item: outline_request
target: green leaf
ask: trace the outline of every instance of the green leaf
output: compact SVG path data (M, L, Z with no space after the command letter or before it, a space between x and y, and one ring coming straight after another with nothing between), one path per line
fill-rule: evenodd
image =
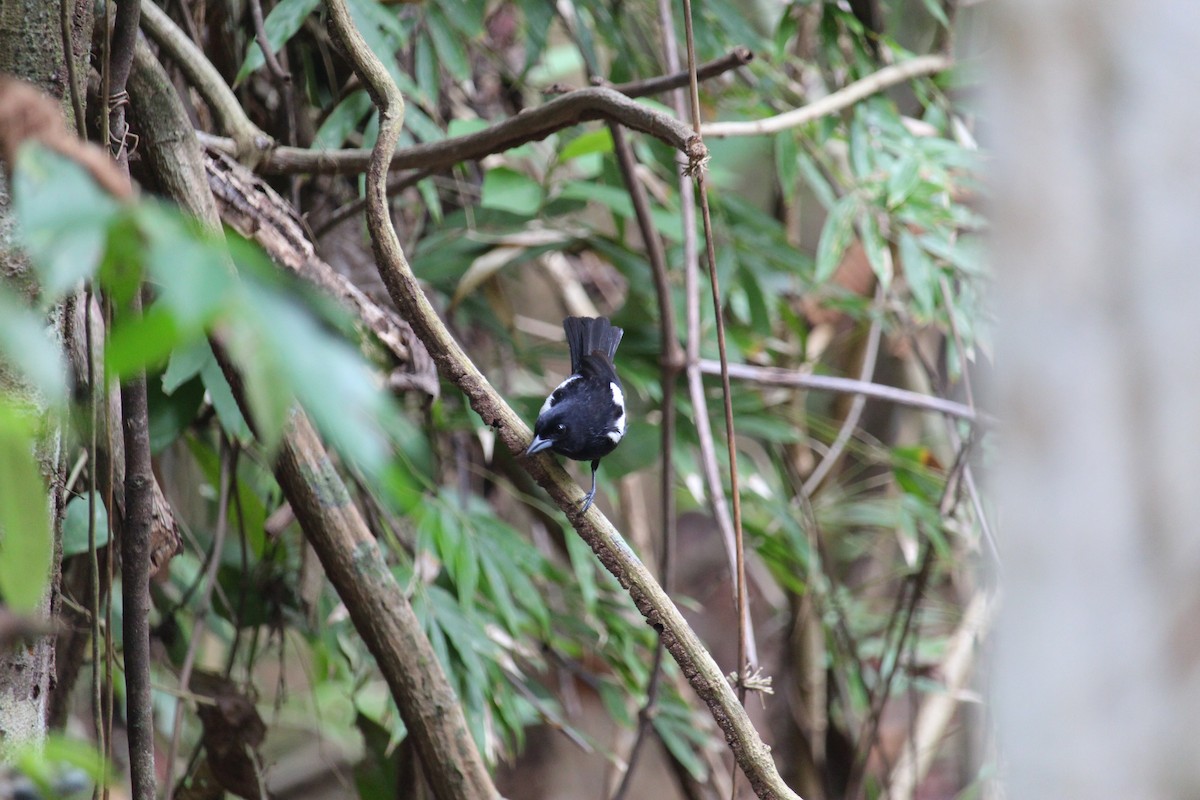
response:
M906 229L902 229L899 236L898 250L902 268L910 292L922 317L928 319L932 317L935 306L935 293L937 289L937 271L930 257L920 245L915 236Z
M148 241L144 254L148 275L158 283L157 299L173 317L177 329L186 333L196 333L227 306L235 285L232 267L222 245L192 221L182 216L176 209L154 204L138 205L135 214Z
M484 25L484 16L485 2L464 2L464 0L443 0L436 5L440 12L444 14L454 29L458 31L462 36L473 38L482 32Z
M432 178L427 178L418 182L417 188L425 205L426 209L435 223L442 224L444 217L444 213L442 208L440 196L436 185Z
M50 524L48 495L34 454L36 437L34 424L28 414L10 406L0 406L0 591L6 603L17 613L32 613L39 607L48 580L53 548Z
M404 126L413 135L426 142L438 141L445 138L445 133L425 112L422 108L414 103L406 104Z
M524 216L534 216L542 206L543 192L540 184L524 174L507 167L497 167L488 171L484 178L481 203L482 207L502 210Z
M697 754L705 745L701 731L688 717L686 711L682 713L674 708L679 704L663 702L660 706L659 713L655 715L653 722L654 727L664 745L693 778L702 783L707 783L709 777L706 762Z
M201 381L193 378L179 387L170 395L164 394L161 378L147 376L147 389L150 445L152 453L158 454L180 437L196 418L204 398L204 389Z
M222 427L229 437L246 443L253 438L224 374L206 340L205 344L209 357L200 371L202 381Z
M890 285L894 270L891 256L887 241L883 237L873 208L866 208L861 216L859 225L863 246L869 262L872 269L881 283L885 288Z
M162 389L165 394L170 395L180 386L200 373L204 366L214 358L207 340L198 338L175 349L171 354L166 371L162 378Z
M228 345L245 378L246 392L259 433L270 448L278 442L294 399L298 399L323 434L346 456L369 474L376 475L385 463L386 443L378 420L395 413L356 349L322 325L296 297L263 279L279 280L259 250L244 242L230 248L243 273L237 307L227 315Z
M780 188L786 201L790 204L794 199L798 186L798 177L800 172L799 155L799 150L794 131L789 130L776 134L774 149L776 168Z
M441 78L433 45L429 37L417 37L413 47L413 58L415 82L425 99L434 105L438 104L440 96Z
M852 194L848 194L839 200L830 211L823 227L817 250L815 273L815 282L820 284L829 280L835 273L845 251L852 239L854 219L859 210L858 199Z
M166 360L180 340L177 324L173 315L158 302L147 309L140 318L119 320L108 338L105 349L105 361L108 372L117 376L127 376L145 368L159 364Z
M57 404L66 397L66 368L61 351L47 336L47 323L41 316L26 307L0 284L0 360L13 365L34 386L39 390L48 403Z
M865 119L866 115L864 108L861 104L856 109L850 124L849 151L849 160L854 176L861 181L867 181L870 177L872 172L875 152Z
M544 0L519 0L519 5L524 17L524 24L521 29L524 35L525 55L525 61L523 71L527 72L540 58L546 46L550 28L555 19L554 6Z
M578 536L568 532L564 538L575 581L585 608L589 615L595 615L599 594L595 571L596 565L595 556L585 542Z
M622 188L598 183L582 181L571 181L562 185L557 198L576 200L603 205L617 217L626 218L631 218L635 212L627 191Z
M394 756L391 749L393 741L391 731L360 711L356 716L355 725L363 736L364 750L362 757L354 767L356 796L362 800L389 800L395 796L397 786L401 785L400 768L400 759Z
M85 170L75 162L35 144L27 144L18 151L13 178L13 206L18 227L18 240L29 255L38 273L42 290L47 300L52 301L94 273L103 255L110 225L120 213L120 205L99 187Z
M461 35L454 31L441 11L439 5L430 5L425 16L427 29L433 41L440 62L456 80L465 81L471 77L470 61Z
M943 28L950 28L950 22L944 10L941 5L940 0L923 0L924 6L929 13Z
M321 0L281 0L269 13L264 21L264 32L272 53L277 53L299 30L309 15L319 4ZM251 73L265 64L264 54L256 40L252 40L249 45L246 56L234 80L235 86L240 83Z
M838 200L836 193L813 158L806 152L802 150L798 152L798 167L806 182L824 208L831 210Z
M398 60L394 57L399 49L407 44L409 34L397 18L395 13L374 0L347 0L347 5L357 28L369 47L382 61L385 67L403 91L409 91L407 84L412 85L407 76L400 68Z
M88 528L89 508L89 497L94 498L94 534L97 548L104 547L108 542L108 515L99 492L91 492L87 494L73 497L68 503L64 513L62 541L63 556L66 557L89 552L89 532Z
M920 182L920 164L917 158L911 153L905 153L893 166L887 181L887 208L892 209L904 202Z
M342 147L351 133L358 127L366 116L373 108L370 98L366 91L359 89L344 97L326 118L315 135L312 145L312 149L336 149Z
M62 779L70 773L65 768L79 771L91 782L98 785L115 774L115 770L91 744L62 734L51 733L45 739L14 744L12 750L6 754L6 763L15 765L17 773L28 777L36 786L39 791L30 793L43 797L63 797L64 786Z
M586 132L574 138L559 153L559 161L564 163L583 155L613 153L613 142L611 132L607 126Z

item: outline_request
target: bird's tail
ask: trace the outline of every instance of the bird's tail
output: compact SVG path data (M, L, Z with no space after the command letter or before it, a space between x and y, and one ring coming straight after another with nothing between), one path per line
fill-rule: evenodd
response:
M581 317L568 317L563 322L571 358L572 373L580 370L583 357L597 351L605 353L611 363L623 334L623 329L611 325L610 321L604 317L589 318Z

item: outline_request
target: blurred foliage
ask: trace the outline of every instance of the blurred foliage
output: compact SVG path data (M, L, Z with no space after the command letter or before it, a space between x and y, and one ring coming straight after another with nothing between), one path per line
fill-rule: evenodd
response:
M383 393L359 331L330 303L280 274L258 249L228 232L228 246L157 201L117 205L71 162L30 147L15 166L14 207L22 244L36 266L43 312L88 282L112 302L113 324L102 365L111 378L149 372L152 449L192 483L167 488L185 516L186 546L155 593L157 629L167 647L155 683L172 687L200 614L228 671L273 705L272 736L305 729L362 759L356 782L362 797L384 797L394 784L393 749L407 734L376 669L333 592L306 589L311 562L296 526L267 532L283 500L270 465L291 407L301 404L336 448L367 517L463 702L475 740L493 762L520 752L529 726L545 722L607 753L612 746L575 729L564 699L564 680L594 694L618 725L633 728L649 677L655 637L620 588L493 442L482 423L448 387L432 405ZM978 199L980 160L951 75L937 75L864 100L846 111L773 136L711 142L713 215L731 361L855 376L854 344L871 325L881 326L899 379L930 392L952 393L989 345ZM576 284L626 332L618 361L631 411L631 434L602 468L601 492L612 492L622 476L651 476L660 453L661 401L657 305L634 214L605 126L590 123L428 178L395 200L409 257L449 325L528 420L562 372L563 346L541 335L565 307L540 267L551 254L566 255ZM904 656L889 636L898 582L914 580L924 553L934 552L932 587L942 591L980 551L980 521L968 504L940 506L963 427L899 411L852 438L844 467L808 499L801 480L834 440L845 410L829 396L738 383L734 396L747 539L783 598L816 595L833 683L825 714L847 738L856 735L887 664ZM462 135L541 101L540 91L560 80L582 86L589 73L616 83L666 72L654 3L443 2L390 4L350 0L356 23L407 97L405 145ZM741 45L757 53L750 67L702 86L705 114L712 119L755 119L779 113L912 55L946 45L953 2L882 3L884 28L872 32L841 3L755 4L715 0L697 4L697 58L707 61ZM326 40L318 0L280 0L266 15L266 39L288 61L313 148L371 145L377 126L371 102ZM50 528L33 454L38 431L12 400L0 408L0 592L13 607L30 607L43 592L46 570L4 569L16 556L48 564ZM57 410L70 403L62 360L38 313L0 291L0 356ZM228 29L237 63L219 63L258 123L281 139L278 101L247 16ZM676 155L656 141L633 139L671 267L684 264ZM653 726L667 748L697 780L706 778L704 754L724 746L693 719L704 713L666 682ZM676 392L681 424L672 458L679 473L680 511L708 509L689 399ZM208 343L219 339L241 369L258 438L252 437ZM87 552L87 488L69 501L61 531L65 556ZM909 666L913 675L926 668L954 619L929 611ZM860 245L883 300L842 280L851 250ZM224 550L212 554L222 474L231 482ZM783 601L760 624L763 632L791 629L793 605ZM701 302L703 357L717 357L711 303ZM220 559L211 611L202 604L205 564ZM680 339L686 334L682 276L671 275ZM141 316L130 315L127 302L144 282L152 299ZM157 700L165 736L174 724L175 702L164 693ZM303 665L264 686L262 664ZM184 747L199 740L199 722L185 710ZM541 310L527 295L534 283L551 287ZM709 417L721 420L720 394L709 385ZM108 516L98 507L96 526L103 546ZM813 306L836 315L836 323L814 321Z

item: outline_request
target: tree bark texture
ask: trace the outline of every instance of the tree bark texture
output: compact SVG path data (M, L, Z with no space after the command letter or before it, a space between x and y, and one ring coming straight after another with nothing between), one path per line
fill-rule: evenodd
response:
M64 55L59 4L27 0L0 0L0 71L31 82L50 95L62 99L68 95L69 73ZM42 739L47 731L49 705L55 685L56 642L52 636L39 636L29 644L0 651L0 762L9 746ZM50 583L39 612L48 618L57 616L61 553L62 481L56 473L60 467L61 432L56 430L49 434L39 455L50 490L48 496L55 541ZM27 258L13 247L9 189L4 171L0 169L0 278L32 297L36 292L36 283ZM85 0L73 0L71 7L72 36L70 48L78 75L86 68L91 34L91 4ZM0 391L22 391L7 374L0 374ZM75 121L69 102L62 104L69 124ZM55 328L61 333L61 309L54 311Z
M1001 493L1004 521L1003 609L994 668L1007 796L1015 798L1115 797L1176 798L1200 797L1200 535L1200 493L1195 486L1200 470L1200 338L1197 334L1200 237L1200 107L1193 101L1200 82L1200 4L1159 0L1107 0L1096 3L1012 1L992 7L993 85L986 117L996 144L996 275L1000 288L997 380L991 392L1004 421Z

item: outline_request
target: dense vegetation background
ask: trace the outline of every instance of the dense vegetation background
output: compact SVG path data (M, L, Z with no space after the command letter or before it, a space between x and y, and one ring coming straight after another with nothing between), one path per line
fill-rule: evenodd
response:
M29 9L0 34L0 67L60 99L68 128L14 82L0 86L0 140L6 165L4 283L0 288L0 526L1 530L0 721L9 774L54 797L107 779L111 795L286 797L723 797L774 792L769 761L802 797L956 797L990 793L996 760L972 672L992 610L977 567L994 559L988 508L971 468L987 453L991 417L976 409L970 376L989 351L974 122L961 102L953 57L970 22L952 1L695 5L694 21L701 140L693 138L684 6L662 3L252 1L119 5L108 36L88 3ZM600 468L599 514L573 511L587 469L517 458L528 424L567 368L560 319L568 315L607 315L626 331L617 360L630 410L630 434ZM743 677L750 728L721 713L732 693L681 639L612 536L623 537L678 604L723 673ZM370 150L401 118L374 81L384 79L403 93L403 127L389 173L369 172ZM386 71L372 77L344 26L352 24ZM705 235L710 234L725 352L720 354ZM114 160L80 148L71 129L110 147ZM744 571L749 625L739 625L737 574ZM735 426L736 482L731 484L726 412ZM724 354L732 391L718 379Z

